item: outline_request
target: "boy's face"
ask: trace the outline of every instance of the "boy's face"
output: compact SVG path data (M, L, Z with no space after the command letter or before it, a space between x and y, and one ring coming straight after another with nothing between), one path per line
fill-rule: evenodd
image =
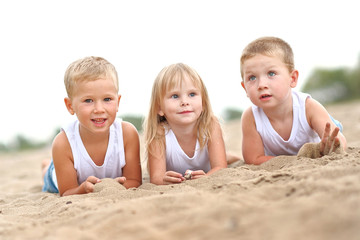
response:
M121 97L117 92L114 82L108 78L101 78L93 81L86 81L78 82L75 87L72 98L65 98L65 103L70 114L76 114L77 117L80 123L80 134L95 133L107 133L110 127L115 120L118 109L120 98Z
M279 56L269 56L258 54L253 57L245 61L243 65L243 78L242 85L253 104L262 108L269 108L276 107L284 103L289 103L291 98L291 89L297 85L298 73L296 70L289 72L288 68Z

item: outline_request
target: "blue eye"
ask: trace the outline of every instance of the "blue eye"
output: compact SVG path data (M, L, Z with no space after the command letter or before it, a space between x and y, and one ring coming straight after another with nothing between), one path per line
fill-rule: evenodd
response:
M255 76L251 76L250 75L249 80L252 81L256 80L256 77Z
M170 97L175 99L178 98L178 95L176 94L174 94Z
M193 93L190 93L189 96L191 97L193 97L197 94Z
M93 102L92 99L87 99L83 102L89 103Z
M272 71L267 74L271 77L272 77L276 75L274 71L273 73Z
M109 102L107 101L111 101L111 98L105 98L104 101Z

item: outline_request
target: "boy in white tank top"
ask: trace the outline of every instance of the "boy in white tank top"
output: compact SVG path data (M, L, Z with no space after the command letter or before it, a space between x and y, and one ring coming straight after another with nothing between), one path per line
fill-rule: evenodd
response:
M71 63L66 71L64 81L68 96L64 99L67 109L71 115L76 114L77 120L64 129L55 137L52 147L52 159L48 167L43 164L44 170L44 184L43 191L54 192L59 192L61 196L76 194L82 194L92 192L96 183L100 182L102 178L113 178L127 188L137 187L142 183L138 132L132 124L124 121L115 121L120 100L117 73L113 65L103 58L97 57L87 57Z
M254 106L246 109L242 117L242 126L243 138L242 145L244 161L249 164L260 164L278 155L296 155L301 147L306 143L311 142L320 142L320 155L326 155L341 148L346 149L346 139L339 130L341 126L337 126L323 106L308 95L293 91L292 88L296 87L299 73L294 68L294 62L292 49L286 42L281 39L273 37L264 37L251 42L244 50L241 57L241 67L242 85Z

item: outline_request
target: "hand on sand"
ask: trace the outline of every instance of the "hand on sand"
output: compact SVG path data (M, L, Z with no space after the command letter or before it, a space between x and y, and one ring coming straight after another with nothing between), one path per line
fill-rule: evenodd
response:
M190 170L186 170L185 175L185 179L189 180L192 179L197 179L206 175L204 171L202 170L196 170L194 171Z
M169 184L180 183L186 179L181 175L183 174L172 171L167 171L164 176L163 179L164 184Z
M343 153L344 151L341 145L341 143L338 137L337 136L340 128L336 127L333 131L331 135L330 134L331 128L329 123L327 123L325 127L325 129L321 142L317 143L307 143L302 146L299 151L297 155L297 156L302 157L315 158L319 158L325 155L327 155L333 152L338 153Z
M84 193L89 193L94 191L94 186L97 182L98 183L102 181L98 178L94 176L90 176L86 179L87 180L82 183L84 191L86 192Z
M339 132L339 128L337 126L330 135L331 128L330 123L326 123L325 130L322 138L320 144L320 149L319 149L321 156L327 155L333 152L337 152L338 149L342 147L341 146L339 138L337 136Z
M126 180L126 177L118 177L114 179L116 180L116 181L121 184L124 184Z

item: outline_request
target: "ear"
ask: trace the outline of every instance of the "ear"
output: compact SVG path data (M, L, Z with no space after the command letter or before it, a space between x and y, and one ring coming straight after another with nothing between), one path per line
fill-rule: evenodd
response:
M75 113L73 109L72 103L71 99L67 97L68 98L64 98L64 102L68 111L71 115L74 115Z
M241 81L241 84L245 91L246 91L245 84L244 86L244 81Z
M244 81L241 81L241 84L245 91L247 95L247 97L249 97L247 91L245 87Z
M293 88L295 88L297 84L298 80L299 72L297 70L293 70L290 74L291 79L290 86Z
M160 116L164 116L164 112L161 110L159 110L158 113Z
M120 102L121 96L122 95L118 95L118 97L117 102L118 100L117 106L117 110L116 111L118 112Z

